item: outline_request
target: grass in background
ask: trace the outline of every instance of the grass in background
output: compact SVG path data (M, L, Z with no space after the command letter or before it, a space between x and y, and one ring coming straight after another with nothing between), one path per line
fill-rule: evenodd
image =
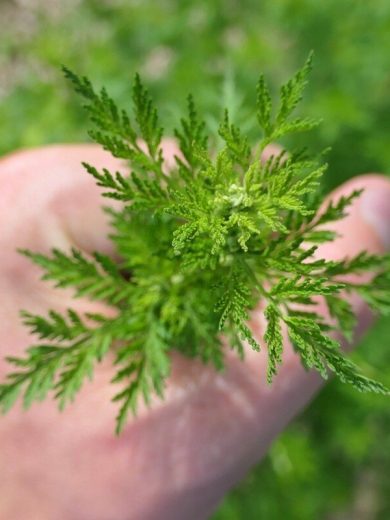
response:
M260 72L265 72L276 86L301 64L311 48L315 51L315 67L302 110L308 115L324 117L324 124L309 137L308 144L317 151L331 145L325 189L330 189L354 175L368 171L388 171L390 160L389 136L390 132L390 5L388 1L308 0L161 0L157 2L150 0L1 0L0 9L0 153L47 143L86 140L87 120L59 72L61 64L87 75L97 84L105 85L119 103L128 103L131 79L136 70L142 74L161 108L168 128L173 128L188 92L192 92L205 113L209 114L208 125L215 125L225 104L231 108L237 120L252 131L253 88ZM359 394L335 381L327 387L300 418L294 422L273 446L264 462L254 469L243 483L229 495L214 516L214 520L264 519L313 520L384 520L390 518L390 411L386 398ZM356 356L370 374L390 384L389 320L383 320L369 334Z

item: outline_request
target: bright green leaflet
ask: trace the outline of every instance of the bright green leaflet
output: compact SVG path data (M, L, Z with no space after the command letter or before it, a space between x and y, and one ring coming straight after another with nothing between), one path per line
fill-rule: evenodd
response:
M22 251L44 270L43 279L54 281L57 287L72 287L75 296L102 301L117 310L115 317L93 314L81 315L70 309L65 316L52 310L44 317L22 312L24 322L38 338L38 344L28 349L25 358L7 357L14 369L0 386L0 407L6 413L22 393L25 407L53 392L61 409L73 400L86 378L91 378L95 367L110 349L114 349L116 374L112 381L119 389L114 401L119 403L116 432L123 430L130 412L135 414L141 398L147 405L155 394L163 397L165 383L170 371L170 351L174 349L223 369L225 356L220 334L228 336L230 346L243 356L245 342L256 350L268 347L268 382L272 382L283 357L282 329L286 328L293 346L307 369L317 369L325 379L331 371L361 391L389 393L383 385L362 375L354 364L344 356L333 334L336 329L350 339L356 323L347 293L358 292L374 310L384 313L390 312L390 257L362 254L339 261L320 259L316 253L318 244L335 239L335 234L325 226L346 216L349 204L362 192L354 192L331 203L319 213L322 198L319 193L320 180L326 168L320 161L299 150L276 154L265 162L259 160L266 146L287 135L312 129L319 122L292 115L301 99L311 65L310 56L304 66L281 88L279 105L274 108L269 90L262 75L257 84L256 114L261 132L260 141L255 147L225 113L218 130L224 146L217 150L210 146L205 124L199 117L193 98L188 97L188 112L175 133L181 153L174 167L166 168L161 146L163 133L156 109L139 76L135 76L132 93L133 109L131 114L119 109L104 89L97 93L89 80L64 69L66 76L86 102L86 109L95 127L89 135L115 156L128 162L129 174L99 170L88 164L83 165L103 190L103 196L122 201L122 210L109 210L112 224L112 238L120 259L118 263L98 252L91 256L75 249L70 252L53 250L50 257L28 251ZM261 300L267 324L263 339L254 337L247 323L250 312ZM351 283L345 275L374 271L370 284ZM325 299L332 320L328 322L315 311L318 297Z

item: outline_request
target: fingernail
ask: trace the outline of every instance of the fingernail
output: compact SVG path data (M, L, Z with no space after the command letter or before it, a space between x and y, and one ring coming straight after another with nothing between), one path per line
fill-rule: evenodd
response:
M362 195L360 208L362 217L373 229L378 236L383 246L386 250L390 250L390 185L388 188L384 187L383 189L367 189Z

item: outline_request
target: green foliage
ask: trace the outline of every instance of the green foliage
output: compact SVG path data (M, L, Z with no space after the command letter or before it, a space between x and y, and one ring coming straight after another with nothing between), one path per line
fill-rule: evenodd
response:
M44 272L43 279L53 280L58 287L72 287L76 296L103 301L115 310L114 317L95 315L80 316L72 310L65 316L53 311L46 318L23 313L25 322L42 342L28 350L25 358L8 358L14 369L0 386L0 405L6 412L21 393L26 406L44 398L51 389L61 408L74 398L85 379L92 376L94 366L115 345L117 372L112 382L121 386L114 400L120 403L116 432L122 431L130 411L135 414L141 399L147 406L155 395L163 397L165 381L169 373L169 353L173 348L223 369L224 357L220 336L221 332L233 339L232 345L242 356L246 342L253 349L268 348L269 359L268 378L270 384L282 360L284 327L305 368L317 370L326 378L330 370L359 390L388 394L385 386L361 375L356 365L345 357L331 331L341 329L346 337L352 337L354 318L346 297L355 290L376 310L387 313L390 308L389 257L371 256L364 252L354 258L332 261L317 258L317 247L306 244L334 240L334 233L323 226L344 217L349 205L361 193L355 192L319 210L318 188L325 166L301 152L275 153L264 163L259 159L267 144L278 138L312 128L318 122L291 116L302 97L311 65L310 56L304 66L281 88L279 105L273 110L270 94L263 77L259 79L257 90L257 118L263 135L254 154L248 137L230 119L227 110L217 131L224 142L220 151L209 150L204 122L199 118L192 96L188 101L188 117L181 120L181 129L175 131L182 154L167 173L162 151L162 132L155 107L139 76L135 76L132 93L133 114L119 110L104 88L97 94L88 80L64 69L66 75L86 102L86 109L95 127L90 135L115 156L128 161L130 171L126 173L101 171L86 163L86 169L104 190L104 195L124 202L121 210L111 211L114 242L120 259L118 263L97 252L90 257L74 249L68 254L54 249L51 257L24 251ZM264 341L254 336L247 322L258 301L265 305L266 326ZM373 270L375 274L369 284L353 283L347 275ZM328 322L315 311L321 297L327 302L331 316L339 325Z
M312 66L312 54L310 54L304 66L285 84L281 87L280 96L281 101L274 120L272 122L272 103L270 93L263 76L260 76L257 86L257 97L256 110L257 119L264 132L264 138L262 142L262 147L293 132L294 133L310 130L319 124L318 120L298 117L292 120L289 118L302 98L303 92L307 82L307 78Z
M389 1L378 0L374 3L358 2L353 10L349 0L259 2L255 0L232 0L227 10L220 0L201 2L174 0L170 3L145 0L136 4L125 0L80 2L76 0L61 3L59 11L44 7L50 0L38 2L0 2L0 19L11 19L12 23L3 23L1 43L0 120L9 131L1 132L0 153L55 142L84 142L88 121L77 103L69 103L70 94L58 72L58 64L65 63L86 71L96 84L104 84L119 104L127 107L129 68L140 71L152 92L168 135L181 114L179 104L190 90L195 94L197 104L207 116L207 127L216 132L221 106L228 106L231 119L254 138L256 134L252 91L260 66L265 70L273 92L280 79L294 70L311 48L315 50L315 67L300 110L310 116L326 116L324 122L314 131L294 138L315 151L332 146L327 158L329 168L320 182L326 191L360 172L387 172L390 158L388 142L390 101L386 78L390 63ZM374 394L361 394L334 379L316 398L311 406L285 430L263 461L240 486L226 497L217 514L218 520L267 519L309 520L340 516L355 518L363 493L370 497L366 514L371 518L386 520L390 517L390 452L389 437L390 417L388 399ZM390 319L385 317L369 331L352 355L365 372L390 384L387 342L390 332ZM34 21L26 29L25 16ZM83 50L80 54L80 34L83 34Z
M10 373L7 377L7 383L0 386L0 392L2 409L6 411L12 406L23 387L23 404L26 409L35 401L40 401L44 399L49 391L53 391L61 410L69 402L73 401L76 394L80 389L84 380L92 377L94 363L100 361L113 343L112 328L102 325L99 330L89 328L75 311L69 310L66 317L51 311L48 318L33 315L26 312L21 313L25 323L40 339L51 340L56 340L62 345L48 344L40 344L28 349L25 359L7 357L8 362L15 367L15 371ZM88 317L93 320L98 319L93 316ZM104 318L100 317L99 321L105 322Z

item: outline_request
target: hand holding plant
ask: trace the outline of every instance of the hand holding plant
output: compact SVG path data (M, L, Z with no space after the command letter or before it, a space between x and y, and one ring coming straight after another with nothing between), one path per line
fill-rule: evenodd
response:
M3 160L2 245L1 280L5 304L1 321L4 354L12 353L16 375L2 386L2 401L7 409L21 389L27 402L43 397L54 384L60 402L70 401L91 369L91 361L105 357L75 403L59 416L50 400L24 415L15 409L2 420L0 458L5 461L1 491L7 498L1 505L7 518L18 518L32 511L40 518L63 517L189 518L203 517L229 487L264 451L272 439L321 384L318 375L303 370L300 360L325 372L327 366L360 388L386 390L380 385L360 375L334 344L340 332L327 329L330 310L350 338L355 315L361 333L371 318L363 298L385 309L387 290L385 275L368 285L365 269L385 272L386 258L378 256L388 238L384 201L390 192L388 181L380 176L359 177L341 188L322 207L329 220L325 230L313 224L313 242L323 242L316 251L303 246L304 235L291 242L291 229L297 233L315 217L297 197L316 184L321 173L308 158L294 154L286 158L276 154L261 166L259 160L248 165L250 148L226 117L219 128L227 146L211 164L200 147L192 150L187 130L202 127L195 121L190 102L190 127L183 125L181 158L179 182L189 182L191 153L198 182L187 192L168 188L176 176L167 177L160 158L173 165L173 155L181 153L171 144L150 135L148 168L160 179L142 178L144 151L136 149L139 170L130 178L109 173L123 170L123 164L93 146L55 147L15 155ZM117 223L116 248L107 238L108 230L92 179L81 172L79 161L87 162L90 173L117 198L133 197L126 212L117 207L110 213ZM153 400L152 409L141 408L138 419L131 418L122 438L112 439L110 429L114 408L109 402L113 388L106 383L113 377L122 384L130 376L119 399L122 405L117 426L122 427L128 411L142 396ZM29 308L24 320L47 342L30 351L28 358L18 357L31 338L15 319L19 308ZM13 250L22 246L65 291L38 282L36 268ZM213 222L200 220L197 203L208 203L209 192L220 206ZM136 152L108 135L96 133L96 137L119 156ZM134 309L143 315L148 305L163 318L152 317L157 329L144 327ZM183 306L192 292L180 293L187 279L197 292L190 311ZM51 363L55 349L69 348L62 364ZM173 219L169 211L151 212L159 200L178 213ZM219 339L221 324L233 350L225 349ZM270 125L259 153L276 136ZM245 179L252 164L250 183L231 182L230 174ZM73 299L72 286L95 302ZM108 97L92 95L91 102L111 106ZM339 297L350 285L358 289L348 300ZM315 314L297 308L316 301ZM164 388L164 401L155 401L152 392ZM256 184L256 175L266 188L247 194ZM280 323L285 323L297 353L292 348ZM148 353L158 359L142 365L142 356ZM113 359L124 368L123 378L112 366ZM263 83L259 83L260 100L268 98ZM256 348L260 343L261 353L250 351L243 338ZM134 306L128 316L123 303L131 300ZM340 282L335 278L356 271L356 275ZM145 141L150 127L140 119ZM172 228L174 242L171 257L168 236ZM167 386L163 388L169 362L172 366ZM349 195L366 188L360 200ZM209 362L226 367L218 373ZM38 380L26 375L37 368ZM349 201L348 216L339 221ZM257 291L265 293L256 307ZM57 310L46 318L44 313L53 307ZM171 343L164 323L176 341ZM112 116L126 121L112 108ZM221 189L215 184L223 172ZM241 263L241 258L248 259L249 269ZM258 116L267 122L267 110ZM246 314L251 310L251 322L247 325ZM144 331L154 336L145 342ZM308 126L295 120L295 128Z

